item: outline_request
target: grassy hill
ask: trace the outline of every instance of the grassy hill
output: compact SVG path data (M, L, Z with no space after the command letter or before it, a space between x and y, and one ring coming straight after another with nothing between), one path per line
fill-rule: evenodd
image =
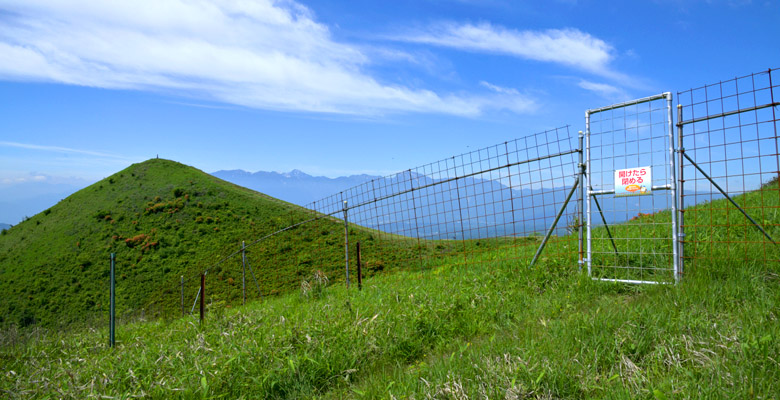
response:
M103 319L108 307L109 255L116 252L117 276L117 313L120 321L145 317L181 315L181 276L185 277L185 307L188 311L199 290L199 274L206 270L208 275L208 301L226 306L242 304L242 258L239 252L242 240L247 242L247 300L280 294L300 286L302 280L319 271L332 283L344 281L344 231L343 222L221 180L196 169L169 160L153 159L129 167L68 197L53 207L0 234L0 288L5 298L0 304L0 327L21 326L65 327L77 323L90 326ZM449 240L424 242L350 225L350 242L362 242L364 276L371 276L381 271L430 268L447 261L438 256L462 252L477 254L506 245L506 240L456 242ZM275 232L315 217L320 219L284 231L257 243L252 242ZM354 280L356 251L353 244L351 256Z
M53 207L0 234L0 291L4 294L0 306L0 325L27 325L62 326L103 316L107 308L109 255L115 251L117 262L117 302L119 315L146 308L148 312L161 313L179 309L179 283L181 274L193 282L199 273L225 255L238 249L242 240L248 241L313 216L311 211L220 180L194 168L167 160L153 159L129 167L68 197ZM240 296L235 279L229 279L222 270L239 271L234 263L210 271L215 278L210 280L210 293L223 300L234 301ZM324 220L316 225L318 243L343 241L343 231L335 221ZM284 291L286 282L275 282L271 277L287 271L265 271L256 269L266 293ZM288 246L297 246L299 241L313 241L315 225L302 228L286 238ZM337 269L338 263L329 261L329 257L344 258L335 248L320 255L320 263ZM252 256L261 269L270 263L262 262L275 252ZM310 273L314 265L303 265L299 273Z
M440 266L379 275L368 281L363 291L311 281L306 289L232 309L212 303L203 326L190 317L120 326L117 349L108 349L106 328L70 334L7 330L0 345L0 389L8 398L83 397L222 398L424 398L447 399L486 398L647 398L776 398L780 390L780 266L776 247L755 241L748 226L735 224L736 210L722 199L689 209L689 240L703 251L718 250L709 257L700 251L681 284L633 286L592 281L578 271L571 260L547 256L532 270L506 258L530 259L536 246L511 246L505 241L480 254L482 265L458 266L460 255L439 257ZM777 182L735 200L762 218L771 235L780 234L780 219L776 214L780 199ZM549 244L554 255L571 242L559 241ZM745 262L745 253L750 251L764 255ZM623 229L636 229L640 221L631 221ZM724 244L703 246L713 238ZM653 216L659 224L669 213Z

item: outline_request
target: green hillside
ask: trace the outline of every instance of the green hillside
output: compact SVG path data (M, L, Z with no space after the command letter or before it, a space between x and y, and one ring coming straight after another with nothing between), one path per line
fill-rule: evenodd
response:
M0 337L0 389L9 398L149 397L154 398L370 398L465 399L469 398L540 399L622 398L629 399L716 398L776 398L780 390L780 324L780 270L777 247L762 240L738 219L737 210L723 199L689 208L689 256L698 258L697 263L689 262L683 282L677 285L629 285L595 282L578 272L573 261L555 256L572 242L554 241L538 266L532 269L511 259L528 260L536 246L508 246L505 240L480 255L481 265L459 266L461 255L443 256L438 267L380 275L368 281L362 292L339 285L323 286L315 281L295 292L232 309L212 303L202 326L192 317L119 326L117 349L108 349L106 328L68 334L10 330ZM762 221L771 235L780 235L780 192L775 182L734 199ZM668 212L650 216L658 223L668 222ZM639 229L637 220L625 224L621 229Z
M194 281L197 274L223 256L238 249L242 240L248 241L313 216L310 211L220 180L194 168L167 160L153 159L129 167L65 199L58 204L4 232L0 237L0 290L4 294L0 306L0 324L58 326L102 316L107 308L109 254L115 251L117 262L117 301L119 314L148 308L149 312L159 313L178 308L179 276L184 275ZM214 271L215 285L209 289L217 296L227 297L227 285L216 284L222 277L219 269ZM323 240L336 233L335 223L324 220L316 226L325 232ZM293 243L305 239L305 233L286 238ZM268 292L280 289L269 286L264 289Z
M64 327L75 323L91 326L104 319L108 307L109 267L110 253L116 253L117 275L117 314L120 322L146 317L181 316L181 276L185 277L184 294L185 310L189 312L199 290L199 273L207 271L208 302L230 306L242 303L242 272L241 241L247 242L247 301L299 288L302 280L319 271L333 284L344 281L344 229L343 222L221 180L196 169L169 160L153 159L129 167L68 197L55 206L0 234L0 289L4 294L4 301L0 302L0 326L25 326ZM428 269L446 262L441 256L460 252L460 262L473 262L472 258L498 247L520 243L533 246L537 240L421 241L350 225L350 242L362 242L364 276L401 269ZM349 248L354 281L356 250L354 244Z

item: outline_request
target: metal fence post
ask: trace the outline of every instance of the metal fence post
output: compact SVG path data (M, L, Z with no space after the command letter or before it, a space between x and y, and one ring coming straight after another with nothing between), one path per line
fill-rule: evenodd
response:
M245 241L242 241L242 283L243 301L243 305L247 304L246 303L246 263L245 250L246 246L245 245Z
M453 162L453 172L455 180L456 191L458 206L459 219L461 231L461 240L463 247L464 264L464 268L466 267L468 259L467 254L465 234L465 230L463 222L463 217L459 184L457 172L457 168L454 155L452 158Z
M578 146L579 150L578 159L578 164L580 188L579 199L578 203L579 207L578 224L578 248L579 252L578 271L582 271L582 267L584 262L584 217L584 213L585 187L585 173L586 175L585 166L583 163L584 159L584 148L583 144L584 140L584 135L582 131L578 131Z
M510 199L512 222L512 237L513 241L517 238L515 218L514 194L514 190L512 182L512 177L511 162L509 157L508 142L505 142L506 161L508 173L508 177L510 193ZM517 148L516 142L514 147Z
M109 344L112 349L115 345L115 253L111 253L110 256L110 309Z
M410 191L412 199L412 208L414 213L415 227L415 234L417 238L417 243L419 252L418 253L419 257L420 269L423 270L422 253L422 249L420 237L419 232L419 225L417 215L417 208L415 202L413 179L412 173L410 168L409 170L410 184Z
M664 93L667 101L668 137L669 142L670 186L672 200L671 203L672 242L673 270L675 283L680 281L678 245L678 231L679 227L677 221L677 204L679 200L677 196L678 194L676 189L677 185L676 178L677 173L676 168L674 144L674 132L673 123L674 119L673 115L672 106L673 101L671 92Z
M679 180L680 184L679 189L679 204L678 209L679 213L678 228L678 246L679 244L678 255L679 259L678 274L682 275L684 266L684 252L685 236L684 215L685 211L684 204L684 187L685 183L684 176L684 153L685 153L683 137L683 112L682 105L678 103L677 108L678 147L678 162Z
M348 216L348 204L346 200L344 200L343 203L344 222L345 236L345 252L346 274L346 285L349 289L349 239Z
M586 124L585 141L586 171L585 175L586 181L585 191L586 195L584 200L586 209L586 231L587 251L586 260L588 276L592 276L592 243L591 220L591 193L592 189L591 176L591 164L590 141L590 109L585 113Z

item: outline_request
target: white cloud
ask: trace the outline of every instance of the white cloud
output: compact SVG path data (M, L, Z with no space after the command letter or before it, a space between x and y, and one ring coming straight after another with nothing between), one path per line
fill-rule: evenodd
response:
M399 40L467 50L510 55L524 59L561 64L600 75L616 78L623 78L622 74L612 71L609 64L614 58L615 49L604 41L576 29L554 29L539 31L509 29L487 23L471 24L442 23L423 31L397 38Z
M591 82L586 80L581 80L578 84L579 87L586 90L591 91L605 98L613 100L622 100L627 99L630 97L624 90L614 86L608 84Z
M3 28L0 32L0 79L45 81L104 88L165 91L203 99L262 109L364 114L392 112L427 112L474 116L494 108L504 108L516 112L529 112L532 99L517 95L508 107L496 99L470 95L440 94L433 91L383 83L363 71L363 67L370 62L368 56L356 47L334 41L327 26L316 22L310 10L292 1L259 0L255 1L165 0L105 1L83 0L0 0L0 10L4 15Z

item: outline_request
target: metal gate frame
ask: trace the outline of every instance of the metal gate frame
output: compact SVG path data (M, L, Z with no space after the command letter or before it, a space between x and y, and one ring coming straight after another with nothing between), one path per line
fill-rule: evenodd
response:
M652 190L669 190L671 198L671 229L673 269L673 277L675 283L679 282L682 271L680 267L678 251L680 247L678 237L679 226L677 217L678 207L680 201L677 190L677 167L675 161L674 123L672 109L672 95L669 91L656 95L620 103L600 108L587 110L585 114L586 119L585 148L586 157L584 190L587 195L581 200L586 202L585 208L587 229L586 234L587 252L585 262L587 266L588 276L595 280L639 284L663 284L668 282L622 279L596 278L592 277L592 219L591 200L596 203L600 213L606 224L601 208L598 204L597 195L615 194L615 189L594 191L591 182L591 146L590 142L591 130L591 115L598 113L625 107L649 102L661 99L666 99L669 161L670 169L667 185L657 186L652 186ZM607 227L608 235L612 238Z

